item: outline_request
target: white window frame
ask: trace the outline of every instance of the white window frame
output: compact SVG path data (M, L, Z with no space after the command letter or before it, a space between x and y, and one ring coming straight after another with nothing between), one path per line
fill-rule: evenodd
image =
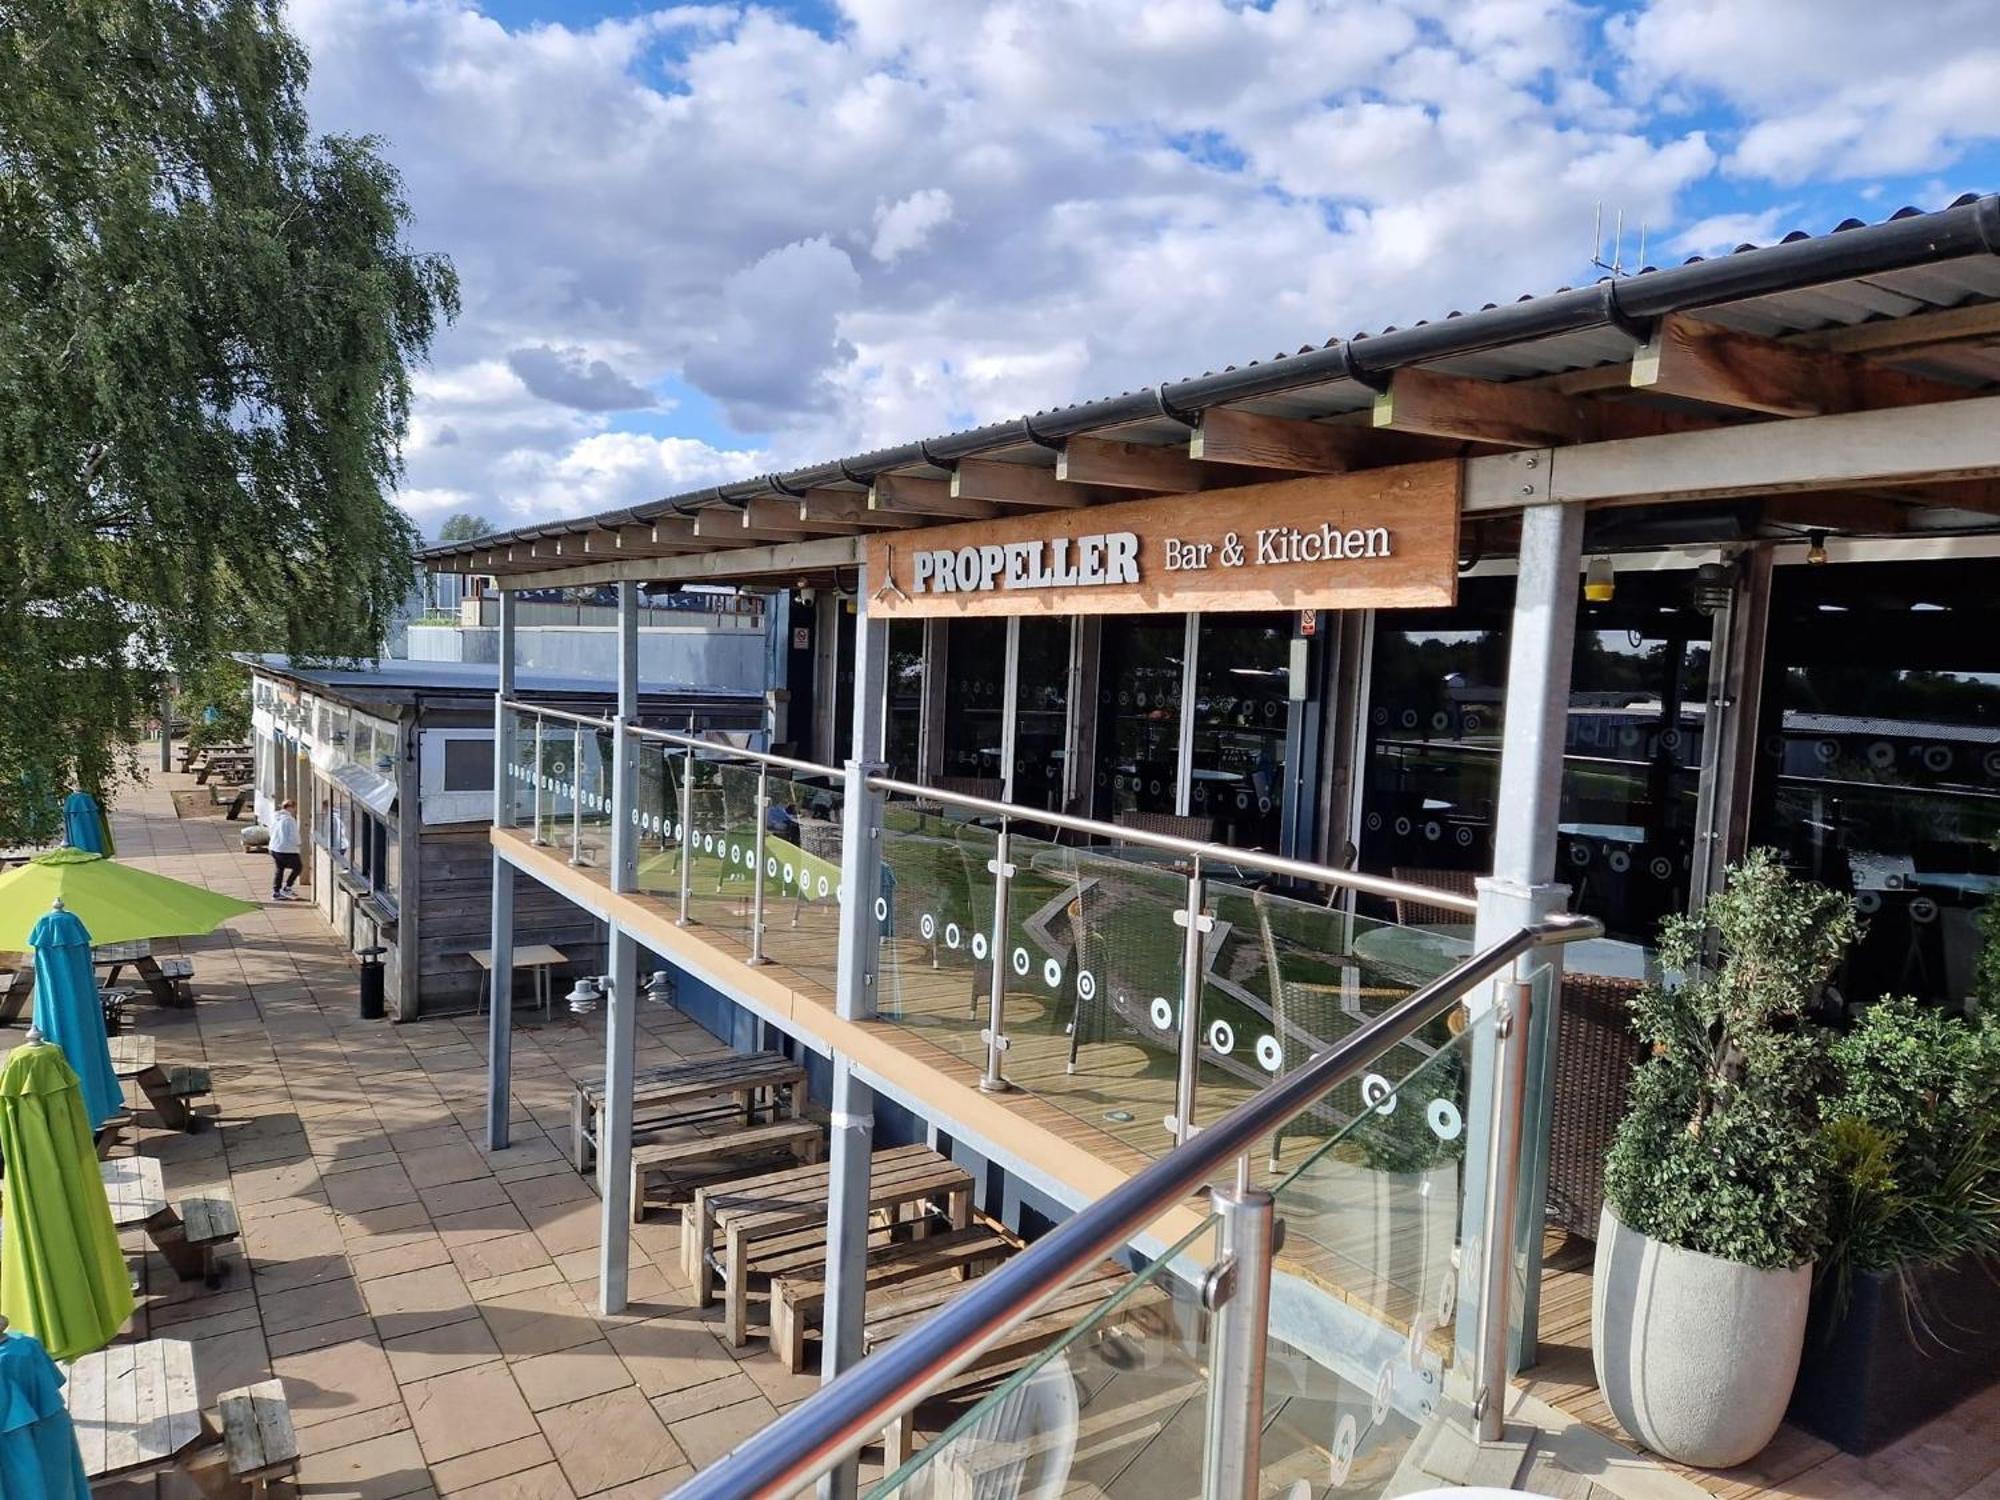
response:
M494 734L491 728L427 729L420 731L419 750L419 799L421 806L421 822L425 825L490 822L495 805L492 786L477 790L447 791L443 790L445 746L449 742L473 740L493 744Z

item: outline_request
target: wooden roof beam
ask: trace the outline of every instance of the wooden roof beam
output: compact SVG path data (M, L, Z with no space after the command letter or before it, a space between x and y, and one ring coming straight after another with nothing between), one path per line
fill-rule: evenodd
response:
M650 528L639 528L651 534L647 538L652 544L677 548L677 552L666 554L673 555L689 552L709 552L721 549L750 545L753 539L741 537L733 534L719 535L712 530L705 534L697 531L694 517L682 514L672 514L656 517Z
M1633 355L1628 382L1634 390L1738 410L1776 416L1801 417L1957 400L1976 393L1972 388L1891 369L1846 353L1804 348L1743 333L1678 313L1660 319L1650 340Z
M1066 441L1058 456L1055 472L1059 481L1157 493L1185 493L1240 482L1241 471L1208 465L1190 458L1184 448L1135 443L1096 437L1073 437Z
M1379 440L1368 429L1277 417L1217 406L1204 411L1189 436L1188 457L1200 462L1224 462L1255 468L1333 474L1366 465Z
M772 531L790 531L810 536L858 535L864 528L851 522L807 516L804 504L800 500L785 496L751 498L744 504L742 528Z
M795 522L788 522L784 528L772 528L750 525L744 513L732 506L711 506L694 511L692 515L693 536L702 539L723 539L738 542L781 542L802 540L802 536Z
M948 482L895 473L885 473L875 476L868 495L868 506L871 511L908 515L965 519L990 519L1002 513L1000 507L988 501L954 495Z
M793 503L803 522L851 525L861 532L912 528L924 524L921 517L886 511L871 510L866 493L814 487Z
M1112 499L1129 498L1116 491L1062 481L1053 467L977 458L958 461L950 482L952 496L984 501L1003 506L1046 509L1082 507Z
M1590 441L1601 428L1583 401L1524 382L1494 382L1449 375L1419 366L1394 371L1389 390L1376 396L1372 416L1374 428L1518 448L1533 448Z

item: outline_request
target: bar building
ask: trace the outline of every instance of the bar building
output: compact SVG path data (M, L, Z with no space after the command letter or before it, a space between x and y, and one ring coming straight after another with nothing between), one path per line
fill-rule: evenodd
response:
M1979 945L1976 918L2000 877L2000 200L1991 196L1481 309L824 465L428 551L430 569L492 577L500 593L492 947L537 941L527 899L552 892L610 926L609 1090L629 1075L641 949L714 998L721 1030L813 1059L832 1091L836 1256L859 1254L841 1207L865 1180L872 1119L919 1118L1006 1192L1076 1211L1415 989L1553 912L1595 918L1603 934L1521 959L1538 1001L1517 1180L1520 1222L1581 1238L1595 1232L1603 1156L1633 1054L1619 1005L1655 968L1656 926L1718 888L1727 864L1761 844L1860 902L1868 930L1837 982L1846 1006L1897 993L1963 1007ZM735 756L641 729L629 627L638 585L700 580L783 590L811 645L791 654L797 712L778 761ZM523 700L508 645L518 590L611 584L625 607L610 808L581 832L602 850L574 863L561 784L536 811L535 704ZM1351 1272L1360 1248L1297 1222L1277 1274L1298 1350L1366 1388L1341 1355L1401 1326ZM1454 1162L1444 1244L1485 1210L1484 1054L1471 1047L1469 1098L1431 1115L1415 1173ZM1564 1274L1528 1232L1514 1362L1576 1361L1539 1321ZM627 1215L614 1138L605 1192L604 1307L623 1305ZM1272 1143L1269 1166L1282 1171L1371 1105L1365 1096ZM491 1138L507 1139L508 1030L495 1018ZM1156 1253L1199 1228L1194 1208L1172 1209L1133 1243ZM826 1344L844 1364L859 1305L833 1296ZM1438 1248L1420 1228L1409 1278L1428 1288Z

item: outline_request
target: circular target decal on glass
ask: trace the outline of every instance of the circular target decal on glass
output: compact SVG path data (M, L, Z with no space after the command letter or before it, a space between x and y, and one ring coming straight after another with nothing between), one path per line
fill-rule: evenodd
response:
M1388 1079L1379 1073L1369 1073L1361 1080L1360 1094L1363 1106L1387 1118L1395 1112L1398 1102L1394 1087Z
M1621 849L1610 851L1607 857L1607 862L1610 869L1615 873L1624 874L1630 869L1631 857L1628 851Z
M1856 909L1863 914L1871 914L1879 910L1882 904L1880 892L1869 890L1860 892L1856 895Z
M1155 996L1150 1003L1149 1012L1152 1023L1158 1030L1167 1031L1172 1029L1174 1020L1173 1009L1169 1001L1164 997Z
M1236 1040L1234 1030L1226 1020L1218 1018L1211 1023L1208 1029L1208 1043L1212 1050L1220 1055L1228 1055L1233 1052Z
M1436 820L1429 820L1424 824L1423 831L1424 838L1428 841L1435 842L1442 836L1442 825Z
M1469 826L1460 826L1455 831L1455 839L1460 848L1470 848L1474 841L1474 832Z
M1412 1322L1407 1339L1405 1352L1409 1369L1414 1373L1423 1370L1428 1341L1435 1326L1428 1312L1420 1312Z
M1448 1325L1455 1315L1457 1292L1457 1278L1453 1269L1447 1268L1440 1278L1436 1304L1436 1316L1440 1326Z
M1401 727L1408 729L1415 729L1419 721L1419 715L1415 709L1404 709L1399 716Z
M1283 1049L1275 1036L1267 1034L1259 1037L1255 1045L1255 1053L1257 1061L1266 1071L1275 1074L1279 1072L1283 1065Z
M1650 873L1654 879L1663 881L1668 879L1672 876L1673 868L1671 860L1665 856L1658 856L1650 861L1648 868Z
M1912 900L1909 907L1910 918L1913 923L1921 925L1933 922L1937 919L1939 909L1934 899L1926 896L1919 896Z
M956 950L961 946L961 930L955 922L948 922L944 929L944 938L946 945L949 949Z
M1393 1360L1384 1362L1377 1376L1372 1395L1370 1412L1372 1423L1378 1426L1387 1420L1392 1408L1395 1369Z
M920 931L923 938L927 940L933 939L936 935L936 921L933 914L926 912L920 917Z
M1088 970L1080 970L1077 975L1076 984L1079 997L1086 1001L1094 999L1097 992L1097 982L1093 973Z
M779 864L775 855L767 855L765 871L767 880L778 878Z
M1448 1142L1456 1139L1464 1132L1463 1120L1459 1110L1450 1099L1438 1098L1431 1101L1426 1111L1426 1122L1433 1133L1439 1140Z
M1591 850L1587 845L1580 842L1572 842L1569 851L1569 859L1572 864L1578 866L1584 866L1590 863L1592 856Z
M1388 720L1388 714L1387 709L1379 706L1371 711L1371 722L1378 727L1386 727Z
M1025 977L1029 974L1032 967L1032 958L1025 946L1017 946L1013 951L1011 957L1011 965L1014 973L1019 977Z
M1868 747L1867 758L1871 766L1877 769L1888 769L1894 764L1895 756L1894 746L1886 742L1875 742Z
M1061 964L1051 956L1043 961L1042 976L1045 987L1053 990L1060 986L1063 976Z
M786 863L782 866L781 875L782 881L787 885L796 884L797 874L795 867L791 863Z
M1398 816L1393 824L1395 833L1400 837L1406 837L1411 833L1413 825L1411 820L1406 816Z
M831 889L829 879L824 875L820 875L817 881L817 895L822 898L828 897Z
M878 896L874 904L875 917L878 922L886 922L889 915L889 906L885 898Z
M1953 753L1947 746L1931 745L1923 749L1923 760L1926 768L1933 773L1941 773L1949 769L1953 760Z
M971 951L976 961L984 961L988 955L989 945L986 935L981 931L976 931L972 934L971 943Z
M1366 826L1370 832L1379 832L1384 824L1380 813L1371 811L1365 819Z
M1344 1487L1349 1478L1358 1442L1358 1425L1352 1412L1340 1417L1330 1451L1329 1478L1332 1488Z

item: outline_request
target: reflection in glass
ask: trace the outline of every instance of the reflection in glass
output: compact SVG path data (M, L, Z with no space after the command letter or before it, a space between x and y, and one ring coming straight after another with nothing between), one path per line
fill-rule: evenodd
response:
M883 755L892 777L908 780L919 780L924 667L923 654L925 627L921 621L898 620L889 622L887 640L887 712Z
M1191 813L1213 820L1210 836L1237 847L1275 852L1280 848L1289 697L1289 655L1293 616L1282 614L1210 615L1200 621L1196 660L1196 696L1190 800Z
M1898 992L1955 1003L1967 996L1980 945L1976 914L2000 886L2000 605L1983 570L1919 563L1780 568L1775 573L1752 839L1778 846L1803 874L1855 896L1867 929L1835 982L1849 1003Z
M1061 618L1023 618L1020 629L1013 802L1044 809L1058 809L1063 793L1070 651L1071 621Z
M1108 617L1103 626L1093 816L1114 822L1119 814L1132 811L1175 813L1185 626L1179 616Z
M942 775L958 780L991 781L995 792L1002 774L1001 753L1006 661L1006 621L997 617L952 620L949 635Z

